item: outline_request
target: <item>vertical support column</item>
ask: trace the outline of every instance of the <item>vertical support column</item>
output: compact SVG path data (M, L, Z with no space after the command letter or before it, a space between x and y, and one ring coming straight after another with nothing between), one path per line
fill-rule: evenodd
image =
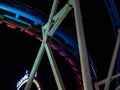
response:
M73 5L75 17L76 28L78 43L80 57L80 61L82 74L83 82L84 90L93 90L91 78L89 66L88 57L87 53L85 40L83 27L81 15L80 6L79 0L69 0L69 3Z

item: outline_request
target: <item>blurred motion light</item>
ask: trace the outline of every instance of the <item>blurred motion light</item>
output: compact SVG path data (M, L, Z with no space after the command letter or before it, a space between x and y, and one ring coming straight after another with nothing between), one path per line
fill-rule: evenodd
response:
M17 27L14 25L10 23L9 24L8 22L7 27L15 30Z

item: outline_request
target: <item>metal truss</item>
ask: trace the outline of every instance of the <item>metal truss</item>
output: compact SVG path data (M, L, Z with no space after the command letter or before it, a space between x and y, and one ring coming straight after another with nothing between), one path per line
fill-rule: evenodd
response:
M51 42L51 39L54 33L64 19L71 10L73 9L75 18L76 29L78 44L80 59L80 67L82 72L83 84L84 90L93 90L91 78L89 67L88 58L86 47L86 43L85 42L83 26L82 21L82 17L80 8L80 4L79 0L68 0L68 1L62 9L58 12L56 11L57 9L58 4L59 0L54 0L53 3L49 18L48 22L42 27L42 32L43 40L39 50L33 66L29 77L28 82L27 82L24 90L30 90L35 73L37 71L42 59L42 57L45 51L46 51L49 61L56 83L58 90L65 90L65 87L61 77L60 73L56 64L56 62L50 46Z

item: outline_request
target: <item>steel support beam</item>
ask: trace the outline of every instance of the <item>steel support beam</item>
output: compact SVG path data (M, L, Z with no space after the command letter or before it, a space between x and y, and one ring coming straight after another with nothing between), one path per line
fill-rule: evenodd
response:
M85 38L84 34L84 30L82 21L82 17L81 13L80 4L79 0L69 0L69 3L73 6L74 10L75 20L76 28L78 43L79 52L80 58L80 62L82 74L83 82L84 90L93 90L91 77L90 72L88 58L86 46Z
M45 49L44 48L44 43L42 43L40 47L39 51L35 60L34 64L30 73L30 75L28 79L28 81L26 85L24 90L30 90L32 84L35 74L37 71L39 67L40 63L42 59L42 57L44 53Z
M58 89L59 90L65 90L65 89L61 76L58 68L53 54L50 46L48 42L47 44L46 42L45 47L48 57L52 71L57 85Z

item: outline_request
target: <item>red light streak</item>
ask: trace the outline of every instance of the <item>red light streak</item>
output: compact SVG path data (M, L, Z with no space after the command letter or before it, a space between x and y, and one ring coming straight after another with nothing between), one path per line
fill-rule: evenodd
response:
M12 24L8 23L6 26L9 28L14 29L16 29L16 26Z
M23 31L26 33L32 36L36 35L35 34L35 33L31 31L27 28Z
M53 49L59 51L60 49L58 46L53 43L52 42L51 46Z
M75 66L76 65L75 62L73 62L70 58L66 58L67 62L71 65Z
M4 23L2 22L4 21L0 20L0 24Z
M43 41L42 37L36 37L38 40L42 42Z

